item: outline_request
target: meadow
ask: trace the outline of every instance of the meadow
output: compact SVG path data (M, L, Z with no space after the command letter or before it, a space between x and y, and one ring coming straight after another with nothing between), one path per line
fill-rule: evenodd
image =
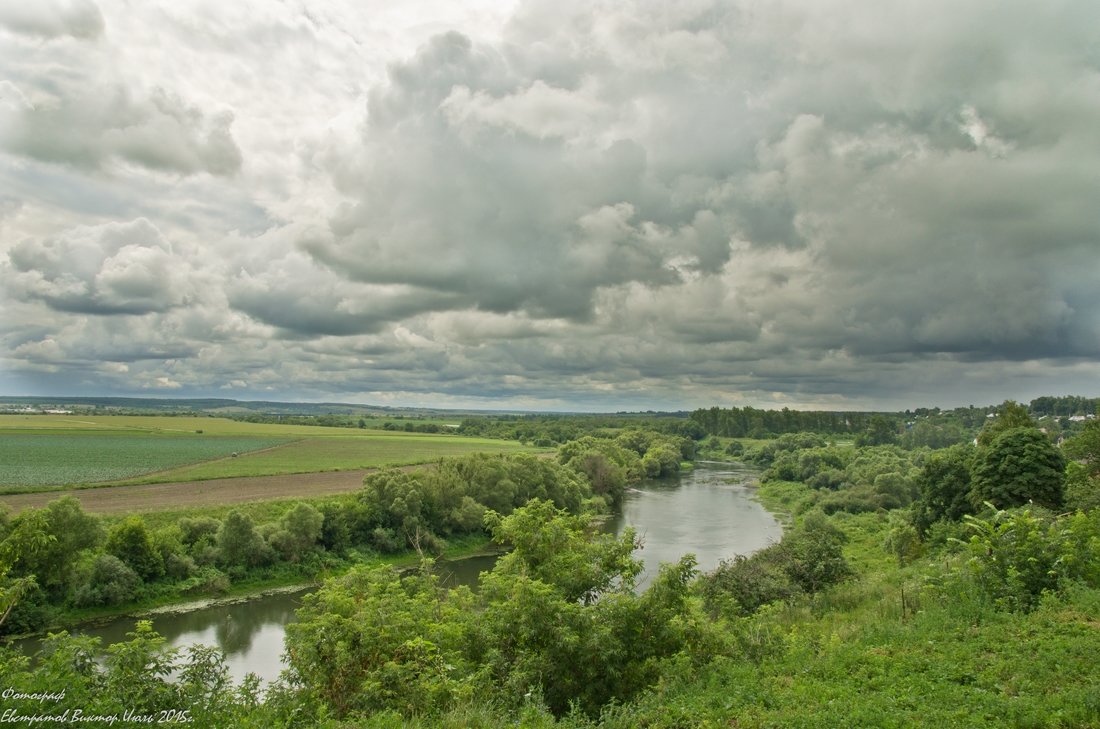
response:
M285 439L250 437L195 437L142 434L131 435L123 432L97 433L55 431L45 434L15 433L3 432L0 436L0 486L31 487L114 481L197 462L229 457L233 454L269 448L287 443Z
M476 452L515 452L529 449L518 443L487 439L400 433L396 434L372 432L369 436L306 438L269 450L243 455L238 458L208 462L157 473L156 481L183 481L357 469L412 465L448 456L458 456Z
M166 416L114 416L0 415L0 487L9 492L101 484L170 482L360 469L417 464L478 451L509 452L524 450L522 444L494 439L349 428L240 422L223 418Z

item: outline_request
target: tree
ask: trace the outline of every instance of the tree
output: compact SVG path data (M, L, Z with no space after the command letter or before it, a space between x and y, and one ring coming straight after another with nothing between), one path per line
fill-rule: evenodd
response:
M925 461L917 480L920 495L914 509L914 525L923 535L933 523L941 520L958 521L965 515L974 513L974 506L970 499L971 489L971 469L975 451L972 445L961 444L930 454Z
M1051 508L1061 507L1064 497L1065 460L1042 431L1032 427L1020 427L1007 430L996 435L988 447L978 449L973 468L971 501L977 507L988 501L1001 510L1031 502Z
M284 546L289 550L291 560L295 561L308 552L316 547L323 534L324 515L314 507L305 503L299 503L290 510L283 516L282 525L288 538Z
M404 579L391 567L370 568L359 566L339 578L328 581L319 591L305 598L298 620L286 626L286 645L294 683L301 687L307 697L330 708L338 717L393 708L407 714L427 712L447 707L460 686L457 680L467 670L460 653L463 615L470 612L470 590L463 588L448 592L439 590L436 580L426 571Z
M220 561L228 567L255 567L268 562L270 558L270 550L256 530L251 517L235 510L229 513L218 532L217 543Z
M6 621L14 608L25 595L37 587L36 579L34 575L11 578L8 576L16 562L21 556L27 557L34 553L47 549L55 538L46 532L47 525L43 512L39 511L30 513L20 520L0 543L0 627Z
M1063 446L1063 451L1067 457L1081 463L1085 468L1087 473L1090 478L1100 477L1100 419L1088 421L1080 433L1066 440Z
M897 442L897 424L882 415L873 415L866 430L858 434L855 440L855 446L868 446L893 444Z
M70 587L71 578L80 553L99 545L103 538L103 529L96 517L84 513L78 500L69 495L51 502L39 512L27 512L16 518L14 527L17 531L22 521L36 519L39 514L43 519L41 526L42 532L49 540L38 549L18 552L12 573L23 576L35 575L39 585L55 598L65 594Z
M156 550L143 518L132 514L110 530L105 547L106 552L116 557L128 566L145 581L154 580L164 575L164 564L161 554Z
M1037 428L1037 424L1031 417L1026 407L1011 400L1006 400L998 410L995 418L988 420L977 438L979 447L988 447L997 436L1006 431L1017 428Z
M78 607L84 607L102 605L118 605L132 600L135 596L141 580L135 570L119 558L111 554L101 553L95 558L85 584L76 590L73 600Z
M632 529L626 529L621 536L605 535L593 536L589 534L588 517L581 515L572 515L556 508L552 502L535 499L506 518L490 511L485 520L497 544L512 544L512 551L498 559L496 572L504 574L523 574L557 588L569 602L592 603L615 585L619 589L629 589L641 568L641 563L632 556L635 549L640 546Z

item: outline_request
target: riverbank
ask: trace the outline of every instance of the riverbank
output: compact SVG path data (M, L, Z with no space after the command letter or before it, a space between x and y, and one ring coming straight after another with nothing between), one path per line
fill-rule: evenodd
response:
M77 630L101 626L120 619L148 619L156 616L184 614L210 608L242 604L266 597L301 592L320 585L325 579L342 575L358 565L391 566L400 570L414 569L419 563L420 556L412 550L398 555L383 557L377 555L370 559L348 559L331 569L326 569L312 576L285 574L269 578L256 578L235 583L222 594L181 600L179 595L165 595L122 606L97 609L68 610L61 613L47 626L40 630L25 634L5 636L4 641L15 642L44 637L49 633L64 630ZM497 554L502 550L485 535L472 535L464 539L457 540L445 549L439 559L453 562Z

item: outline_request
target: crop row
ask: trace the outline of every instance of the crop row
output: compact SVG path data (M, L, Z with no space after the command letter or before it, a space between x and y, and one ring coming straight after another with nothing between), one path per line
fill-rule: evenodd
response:
M105 435L82 433L80 435L0 434L0 486L37 486L90 483L123 479L241 453L267 448L288 442L286 438L141 435Z

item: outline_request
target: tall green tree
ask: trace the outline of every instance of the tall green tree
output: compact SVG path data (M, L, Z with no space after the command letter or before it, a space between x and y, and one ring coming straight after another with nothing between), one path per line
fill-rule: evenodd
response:
M1059 508L1064 499L1065 459L1045 434L1033 427L1019 427L1004 431L995 436L988 446L979 448L974 463L972 478L972 501L976 507L988 501L1000 510L1032 502L1051 508Z
M975 453L974 447L969 444L960 444L928 455L917 479L920 496L914 507L913 523L923 535L933 523L941 520L958 521L965 515L974 513L974 506L971 499L971 468Z
M1019 428L1038 428L1037 423L1032 419L1026 406L1017 403L1011 400L1006 400L999 408L994 418L989 419L977 437L979 447L988 447L998 435L1012 429Z
M227 567L253 567L263 565L271 559L271 551L257 531L250 516L234 509L227 515L217 534L217 546L220 562Z
M71 580L80 554L86 550L91 550L103 543L104 531L98 519L84 512L78 500L69 495L51 502L36 514L32 512L21 514L14 520L16 530L21 522L42 517L41 530L49 538L40 548L19 553L12 574L22 576L35 575L37 582L47 593L56 598L65 594L71 586Z

